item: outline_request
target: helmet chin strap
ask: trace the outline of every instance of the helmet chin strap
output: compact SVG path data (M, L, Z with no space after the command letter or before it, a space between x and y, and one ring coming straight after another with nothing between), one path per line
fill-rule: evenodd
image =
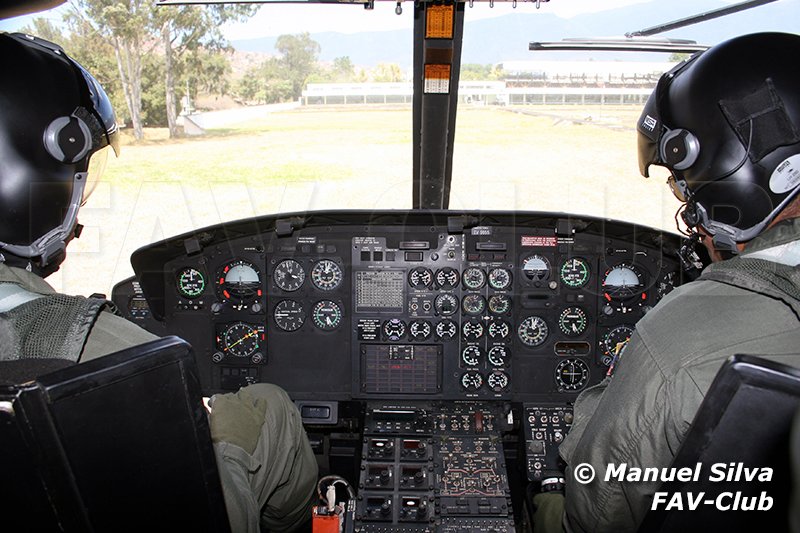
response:
M77 222L78 211L81 205L88 175L84 172L75 173L73 181L73 186L71 198L66 214L61 224L27 246L0 242L0 252L5 252L13 256L29 259L30 263L37 266L43 271L51 273L58 269L58 264L63 260L67 243L81 231Z

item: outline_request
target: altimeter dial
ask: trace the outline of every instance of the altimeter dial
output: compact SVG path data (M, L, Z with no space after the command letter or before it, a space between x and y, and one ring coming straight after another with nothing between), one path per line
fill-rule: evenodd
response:
M538 316L529 316L522 321L518 328L518 334L519 338L526 346L533 347L539 346L546 340L548 333L548 327L544 319Z
M329 291L334 290L340 286L343 280L343 273L341 268L334 260L324 259L315 264L311 271L311 280L313 285L317 288L324 291Z

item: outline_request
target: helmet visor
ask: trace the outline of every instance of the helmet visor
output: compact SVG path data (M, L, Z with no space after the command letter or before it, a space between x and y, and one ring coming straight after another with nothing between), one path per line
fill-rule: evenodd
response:
M116 155L119 156L119 138L118 127L112 105L109 98L102 87L96 79L78 63L73 61L73 63L81 73L87 84L91 101L90 108L102 126L103 132L101 142L101 146L108 145L112 147Z
M91 154L86 174L86 181L83 192L81 202L83 206L96 188L105 171L109 153L113 148L110 144Z

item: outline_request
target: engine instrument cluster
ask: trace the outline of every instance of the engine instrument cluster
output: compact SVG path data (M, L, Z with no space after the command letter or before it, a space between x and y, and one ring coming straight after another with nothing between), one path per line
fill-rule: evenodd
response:
M375 399L570 401L584 388L601 380L634 331L636 321L682 280L677 259L668 252L678 248L678 237L617 222L587 218L579 220L544 214L470 214L455 216L449 212L314 213L301 220L268 217L205 229L138 250L131 259L140 276L116 288L115 298L131 319L160 334L171 333L185 337L195 349L204 389L209 392L232 390L251 382L270 381L306 398ZM140 294L133 296L134 282Z

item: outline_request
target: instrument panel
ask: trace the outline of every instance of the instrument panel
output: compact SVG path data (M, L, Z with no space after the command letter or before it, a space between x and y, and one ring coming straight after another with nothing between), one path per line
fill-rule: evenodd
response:
M678 236L621 222L548 213L456 213L449 211L352 211L264 217L206 228L145 247L131 257L137 276L116 286L112 298L127 317L157 334L176 334L193 345L203 388L208 393L233 390L253 382L274 382L299 398L341 400L355 399L494 400L571 402L584 388L600 381L629 338L638 319L683 280L676 253L681 243Z

